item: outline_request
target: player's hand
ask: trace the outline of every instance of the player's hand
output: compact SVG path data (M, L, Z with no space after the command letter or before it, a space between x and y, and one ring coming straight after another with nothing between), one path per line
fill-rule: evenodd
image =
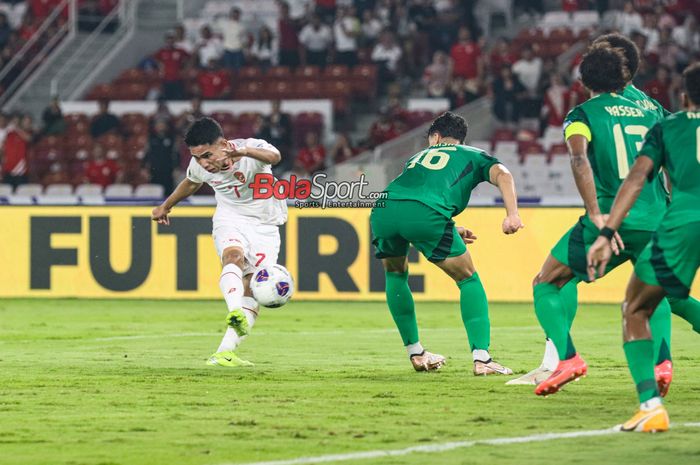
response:
M518 214L513 214L515 215L510 215L505 218L502 225L502 229L504 234L514 234L519 230L525 227L522 223L521 219Z
M472 244L477 238L472 231L460 226L456 228L460 236L466 245L467 244Z
M619 255L621 250L625 250L625 246L618 232L616 231L610 244L612 251L615 255ZM596 215L591 215L589 216L591 220L600 231L605 225L609 216L610 215L604 214L600 214Z
M153 209L152 214L152 220L160 224L166 225L170 225L170 220L168 216L171 209L167 208L161 205Z
M594 281L598 277L602 277L605 273L605 269L613 253L612 242L614 241L608 241L605 237L599 236L589 250L587 254L587 269L589 280Z
M243 146L238 147L237 145L229 144L229 149L224 149L224 153L227 158L235 162L239 160L243 157L248 155L247 147Z

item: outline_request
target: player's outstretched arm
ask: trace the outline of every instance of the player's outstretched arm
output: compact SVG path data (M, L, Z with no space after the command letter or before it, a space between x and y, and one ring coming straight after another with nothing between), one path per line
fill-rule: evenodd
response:
M612 251L611 236L617 231L639 196L649 176L654 171L654 163L652 159L640 154L619 190L601 234L589 250L587 257L589 279L593 280L597 271L599 277L604 274L605 268L610 259Z
M502 224L502 229L505 234L512 234L524 227L518 212L517 195L513 176L505 166L501 164L494 164L489 171L489 182L498 187L502 196L507 215Z
M159 224L169 225L170 221L168 215L173 207L183 200L192 195L201 187L202 183L196 183L186 178L185 178L176 188L170 196L164 200L162 204L152 210L152 220L157 222Z
M274 146L261 140L257 146L252 147L250 146L234 147L230 150L225 151L228 157L235 161L243 157L249 157L271 165L277 165L281 160L281 154Z

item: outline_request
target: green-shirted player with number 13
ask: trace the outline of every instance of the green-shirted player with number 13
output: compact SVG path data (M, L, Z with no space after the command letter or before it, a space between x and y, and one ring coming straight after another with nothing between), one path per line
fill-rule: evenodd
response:
M490 326L486 294L465 245L473 242L476 238L470 230L456 226L452 218L466 209L472 190L480 183L486 181L497 186L502 195L507 215L502 225L503 234L513 234L523 227L517 208L517 197L512 175L497 159L476 148L462 145L467 133L466 120L448 111L433 122L428 133L429 147L413 156L407 162L402 173L385 188L387 196L383 206L373 208L370 219L376 256L381 259L385 270L387 303L415 371L438 370L446 362L443 356L427 352L420 343L413 299L408 283L408 264L407 257L410 244L453 279L460 291L460 309L473 357L475 375L512 374L511 370L492 360L488 350L490 343Z

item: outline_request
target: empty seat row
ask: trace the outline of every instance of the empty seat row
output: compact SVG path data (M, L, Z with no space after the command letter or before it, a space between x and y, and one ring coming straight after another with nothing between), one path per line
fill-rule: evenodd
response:
M49 185L45 188L40 184L31 183L17 186L13 191L12 186L5 184L0 184L0 197L58 197L91 197L102 196L106 198L127 198L144 199L163 198L164 194L163 186L154 184L142 184L135 187L135 188L128 184L113 184L103 188L102 186L93 184L83 184L75 186L68 184L55 184Z

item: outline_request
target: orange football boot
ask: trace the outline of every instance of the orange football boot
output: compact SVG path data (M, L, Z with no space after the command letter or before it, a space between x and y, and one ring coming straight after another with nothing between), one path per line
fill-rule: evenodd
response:
M562 386L587 374L587 365L577 352L572 358L566 360L560 361L555 371L546 379L539 384L535 390L535 395L546 396L558 392Z

